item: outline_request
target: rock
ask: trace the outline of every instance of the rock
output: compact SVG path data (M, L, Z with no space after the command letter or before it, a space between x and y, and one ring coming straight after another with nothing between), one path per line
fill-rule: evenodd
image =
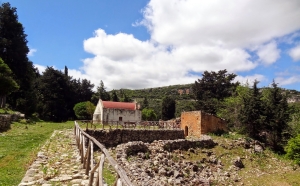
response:
M260 153L264 151L263 147L260 145L256 144L255 146L254 144L254 152L256 153Z
M155 165L155 166L159 164L159 161L155 160L154 162L153 160L153 165Z
M162 169L159 169L158 174L164 176L166 176L166 172L167 173L165 169L164 168L160 168Z
M178 172L180 171L174 170L174 176L175 178L179 177L180 173Z
M199 167L196 165L193 165L192 169L195 173L196 172L199 170Z
M244 165L240 157L237 157L237 158L233 160L233 165L238 168L244 168Z

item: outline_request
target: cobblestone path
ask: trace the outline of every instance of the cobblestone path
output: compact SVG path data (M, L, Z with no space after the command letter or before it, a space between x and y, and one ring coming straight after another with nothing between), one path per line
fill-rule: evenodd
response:
M27 171L19 186L78 186L82 186L88 185L88 177L85 173L85 171L82 167L80 160L79 150L77 148L73 130L69 129L71 130L55 131L47 142L43 146L38 153L36 160L34 161Z

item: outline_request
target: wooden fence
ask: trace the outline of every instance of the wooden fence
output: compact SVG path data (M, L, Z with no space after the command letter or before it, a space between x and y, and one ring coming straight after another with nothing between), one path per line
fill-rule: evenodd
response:
M99 143L97 140L86 133L80 128L76 120L75 123L75 129L74 127L75 136L78 148L79 148L81 159L81 163L83 163L83 167L86 171L85 170L85 174L89 176L89 186L95 185L98 186L103 186L103 174L104 160L107 159L109 163L115 170L118 176L116 183L117 186L127 185L129 186L133 185L126 174L126 173L117 163L110 155L108 151L103 144ZM98 146L102 153L96 165L94 165L94 145ZM98 174L96 180L94 180L94 175L97 170Z

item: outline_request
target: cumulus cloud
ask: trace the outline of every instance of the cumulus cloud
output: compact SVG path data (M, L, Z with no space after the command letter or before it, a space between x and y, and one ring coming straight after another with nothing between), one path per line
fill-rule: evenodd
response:
M295 47L289 51L289 55L291 56L294 61L299 61L300 59L300 45L299 45Z
M34 56L34 53L37 52L37 49L30 48L28 53L27 56Z
M235 0L230 2L221 0L202 1L196 0L185 0L187 1L178 0L170 2L169 0L151 0L144 11L144 18L143 23L151 32L151 38L160 43L168 45L177 45L199 43L213 44L240 47L245 47L253 45L257 45L269 41L274 38L286 35L299 29L298 19L300 16L299 8L300 4L299 0L290 0L286 1L278 0L271 0L257 1L249 0L241 1Z
M256 80L260 82L266 82L268 80L264 75L258 74L253 74L255 75L243 76L237 76L235 79L235 80L240 82L242 85L247 83L251 86L252 86L254 81Z
M280 57L280 51L277 47L279 39L295 32L300 29L300 24L298 20L300 16L300 0L290 0L286 1L276 0L255 1L251 0L239 1L232 1L214 0L210 1L188 0L151 0L143 11L144 20L133 24L146 26L151 37L148 41L137 40L133 35L124 33L108 34L101 28L96 30L93 37L84 40L84 50L94 55L94 57L82 60L84 64L79 75L83 73L97 85L101 78L108 88L139 88L159 86L174 84L192 83L199 78L204 70L213 71L224 69L235 73L252 70L261 64L270 65L276 62ZM265 80L265 76L256 74L250 77L239 77L241 80L253 78L260 80ZM251 52L254 48L259 60L253 60Z
M279 60L280 55L280 51L277 47L277 46L276 42L273 41L265 45L259 46L257 52L258 57L259 55L259 60L263 63L267 65L269 65L277 61L278 58Z
M275 82L279 84L281 86L288 85L296 83L300 83L300 76L298 75L293 75L295 76L287 77L279 77L275 78Z

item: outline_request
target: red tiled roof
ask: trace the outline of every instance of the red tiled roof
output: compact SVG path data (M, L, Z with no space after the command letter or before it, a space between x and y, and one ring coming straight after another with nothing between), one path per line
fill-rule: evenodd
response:
M136 105L135 103L119 102L106 101L102 101L104 109L105 108L114 109L118 109L133 110L137 110L135 109Z

